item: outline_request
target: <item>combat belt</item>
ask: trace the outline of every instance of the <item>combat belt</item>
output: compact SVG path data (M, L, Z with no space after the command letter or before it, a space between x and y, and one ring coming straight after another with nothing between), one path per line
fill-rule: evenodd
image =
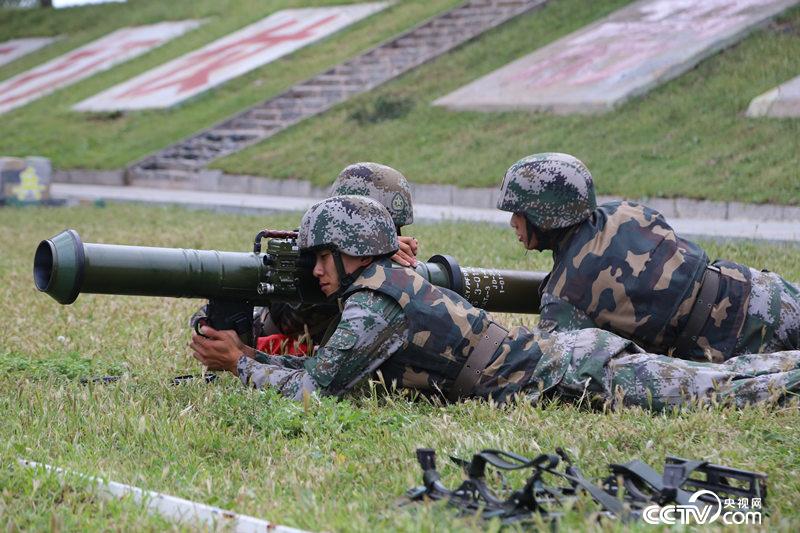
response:
M448 399L453 402L470 395L479 381L484 371L491 361L493 356L498 350L503 340L508 334L508 330L494 322L490 322L484 333L480 337L478 344L464 363L447 395Z
M554 521L563 514L557 509L577 499L580 494L588 494L602 509L598 515L629 521L640 519L645 508L653 505L662 506L673 504L697 507L699 511L710 505L712 514L729 498L747 498L748 503L757 499L763 508L766 498L766 475L708 463L667 456L663 475L637 459L624 464L610 464L610 475L597 484L584 477L561 447L556 449L556 454L542 454L532 460L510 452L488 449L474 455L471 461L450 457L453 462L462 468L468 478L453 491L443 485L435 464L435 450L428 448L418 448L415 453L423 472L424 485L409 489L399 505L428 500L446 500L463 514L480 513L483 519L499 518L503 524L532 521L537 516L547 521ZM487 464L505 471L531 469L533 473L520 490L506 488L506 480L499 471L495 472L502 480L504 498L487 486ZM549 485L546 478L558 480L559 484ZM562 461L566 465L561 472L557 468ZM707 492L698 495L696 491L712 491L717 497Z
M675 342L675 349L677 354L688 354L697 344L698 338L710 315L718 295L720 283L720 269L714 265L707 265L702 278L701 285L698 295L690 311L689 316L685 325Z

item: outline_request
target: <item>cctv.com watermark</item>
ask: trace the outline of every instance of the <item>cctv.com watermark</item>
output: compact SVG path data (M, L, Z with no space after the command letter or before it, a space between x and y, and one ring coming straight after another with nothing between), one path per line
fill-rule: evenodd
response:
M727 525L762 525L761 498L730 498L722 499L712 491L706 490L701 490L692 494L689 499L689 503L684 505L670 505L662 507L654 504L643 509L642 517L646 523L655 525L659 524L666 525L712 524L717 522ZM695 503L702 498L701 503ZM715 505L712 501L717 501Z

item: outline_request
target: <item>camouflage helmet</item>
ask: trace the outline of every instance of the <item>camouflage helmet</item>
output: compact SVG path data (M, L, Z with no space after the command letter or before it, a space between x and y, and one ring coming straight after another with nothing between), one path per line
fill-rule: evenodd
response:
M523 158L510 167L505 175L497 205L498 209L511 212L523 212L531 223L544 230L563 228L576 224L586 219L596 207L596 202L592 176L584 164L573 156L561 153L540 153Z
M331 188L330 196L349 195L358 195L370 197L383 205L389 212L397 228L413 223L413 212L411 192L409 183L402 173L391 167L376 163L368 162L362 162L347 166L338 176Z
M399 247L395 226L387 210L378 201L363 196L343 195L328 198L313 205L302 217L298 238L299 249L308 249L331 248L352 256L359 257L375 256L395 253Z

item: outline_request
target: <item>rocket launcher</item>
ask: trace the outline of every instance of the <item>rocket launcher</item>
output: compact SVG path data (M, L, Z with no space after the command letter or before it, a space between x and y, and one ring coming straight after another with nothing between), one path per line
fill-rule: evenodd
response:
M76 231L69 229L39 243L35 253L33 272L35 286L62 304L72 304L81 293L209 299L207 324L218 330L235 329L247 344L252 344L253 307L280 301L330 305L312 273L315 257L313 253L300 251L297 245L297 232L291 231L263 230L256 235L252 252L239 252L84 243ZM476 306L491 312L522 313L539 313L539 288L547 273L463 267L450 255L435 255L426 262L418 262L416 272L431 283L454 291Z

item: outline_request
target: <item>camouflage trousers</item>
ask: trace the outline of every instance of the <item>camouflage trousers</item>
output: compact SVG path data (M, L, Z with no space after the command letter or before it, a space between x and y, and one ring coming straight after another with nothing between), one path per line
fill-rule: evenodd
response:
M608 402L614 405L634 405L658 411L673 406L711 402L730 403L737 406L760 402L781 402L790 398L800 398L800 350L762 354L748 354L734 357L722 363L697 362L656 354L597 351L573 356L561 381L556 388L556 394L574 399L580 397Z
M762 294L766 292L763 287L767 284L756 280L768 280L774 288L773 293L778 292L771 297L777 301L771 306L775 315L768 317L774 326L774 336L762 345L761 352L769 352L781 350L800 350L800 288L772 272L759 272L757 276L753 276L754 281L751 293L750 303L748 307L748 318L755 315L759 317L764 313L759 300L763 299Z

